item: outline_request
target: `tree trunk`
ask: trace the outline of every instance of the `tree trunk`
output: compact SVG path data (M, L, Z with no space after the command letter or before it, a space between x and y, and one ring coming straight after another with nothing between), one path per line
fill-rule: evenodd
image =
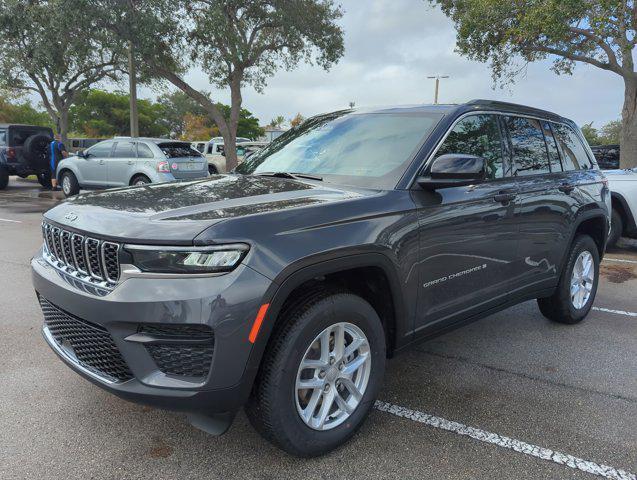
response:
M69 118L69 114L68 107L61 110L58 114L58 133L62 136L62 141L65 145L68 141Z
M630 78L625 78L625 95L622 113L622 124L620 144L620 168L633 168L637 167L637 78Z
M221 132L224 137L224 147L226 158L226 165L227 171L230 171L238 165L238 160L236 146L236 141L238 124L242 102L242 97L240 87L240 75L235 74L235 78L230 82L231 96L231 107L230 118L227 124L227 137Z

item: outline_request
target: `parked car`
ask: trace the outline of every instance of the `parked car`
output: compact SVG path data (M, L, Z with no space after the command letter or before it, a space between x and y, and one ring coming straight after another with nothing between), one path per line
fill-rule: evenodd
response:
M228 173L228 170L226 165L225 150L223 139L220 141L212 141L207 144L203 142L192 142L192 147L203 153L208 161L209 169L210 174ZM246 157L257 151L267 144L266 142L256 142L248 140L240 136L237 140L237 153L239 164Z
M14 175L25 178L31 175L36 175L40 184L50 188L51 182L47 152L47 148L53 138L52 128L29 125L11 124L0 124L0 191L8 186L9 176Z
M386 359L418 342L521 302L536 298L542 315L558 323L575 324L587 317L596 295L600 263L609 231L610 191L585 140L573 122L555 114L528 107L483 100L460 105L400 107L362 111L341 111L316 117L284 135L243 163L243 174L215 176L207 180L114 190L75 197L44 213L44 245L31 261L33 283L44 314L43 337L69 367L105 390L132 401L187 412L192 424L216 435L226 430L243 404L252 423L266 438L293 455L318 456L342 444L358 430L375 402L383 380Z
M636 224L637 214L637 169L623 169L621 170L608 170L604 172L608 180L612 198L611 231L607 246L614 246L621 237L637 238L637 228Z
M604 170L615 169L619 169L620 163L620 145L603 145L601 146L591 146L591 149L595 157L600 168Z
M208 176L207 163L201 154L192 148L189 143L163 139L118 137L111 140L103 141L86 150L63 160L58 165L57 176L66 197L76 195L82 189L91 189L165 182L176 180L201 178Z

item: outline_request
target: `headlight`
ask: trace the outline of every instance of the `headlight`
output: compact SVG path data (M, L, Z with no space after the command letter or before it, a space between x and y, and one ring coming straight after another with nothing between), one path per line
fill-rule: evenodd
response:
M206 247L171 247L126 245L125 249L132 257L132 263L143 272L190 274L221 273L233 270L245 256L249 249L248 245L242 244L232 244Z

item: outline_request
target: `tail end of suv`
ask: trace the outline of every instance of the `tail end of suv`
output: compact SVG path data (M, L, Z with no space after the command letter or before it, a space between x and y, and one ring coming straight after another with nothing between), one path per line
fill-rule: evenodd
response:
M36 175L40 184L46 187L50 186L50 177L47 153L47 147L53 137L52 128L29 125L9 124L0 124L0 190L6 188L9 181L9 177L13 175L25 178L31 175Z

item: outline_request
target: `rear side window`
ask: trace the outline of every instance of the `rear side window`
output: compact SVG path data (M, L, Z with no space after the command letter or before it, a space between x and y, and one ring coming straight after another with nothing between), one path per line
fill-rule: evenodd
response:
M97 157L109 157L114 142L102 142L104 143L99 143L87 150L87 154Z
M487 163L487 177L493 179L503 177L503 157L500 131L495 116L486 114L469 116L457 123L444 141L437 153L436 157L446 154L463 154L472 155L484 158Z
M138 143L137 147L138 149L138 157L141 158L152 158L155 156L154 155L150 148L146 145L142 143Z
M120 141L115 144L115 148L110 158L136 158L135 144L134 142Z
M167 158L180 158L185 157L202 156L199 152L191 147L190 144L170 143L166 143L164 144L160 144L158 145Z
M7 133L6 129L0 129L0 147L2 146L6 146L7 144Z
M557 143L550 125L548 122L541 122L542 130L543 131L549 156L550 166L552 172L561 172L562 168Z
M549 162L544 137L538 120L519 117L508 116L504 118L510 135L513 157L516 168L516 175L521 176L550 173Z
M564 170L591 169L592 165L580 139L571 128L563 124L552 124L555 134L562 156L562 161Z

